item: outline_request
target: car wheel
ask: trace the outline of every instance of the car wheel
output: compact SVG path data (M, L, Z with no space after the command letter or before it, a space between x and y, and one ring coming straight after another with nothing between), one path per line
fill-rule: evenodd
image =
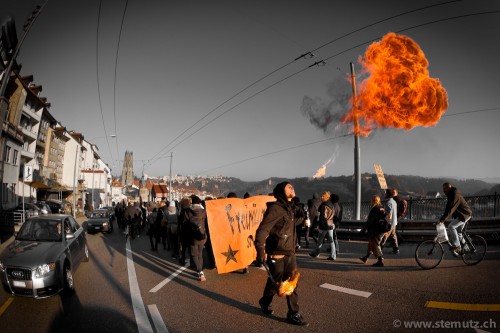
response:
M87 243L85 241L84 248L84 256L83 260L84 262L88 262L89 260L89 251Z
M74 281L73 274L71 268L67 263L64 268L64 292L66 295L70 295L74 294L75 290L74 285Z

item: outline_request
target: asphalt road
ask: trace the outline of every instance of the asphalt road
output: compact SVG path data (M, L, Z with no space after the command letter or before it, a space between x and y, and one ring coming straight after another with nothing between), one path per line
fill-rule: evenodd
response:
M340 242L340 253L336 262L326 261L326 253L315 259L308 256L308 249L300 249L298 255L301 276L298 289L301 312L310 325L306 327L296 327L286 323L286 299L277 296L273 304L274 316L266 316L260 310L257 302L265 286L266 274L264 270L251 266L248 274L235 273L217 274L217 270L205 270L207 281L203 283L198 281L193 271L186 267L180 267L168 251L161 249L157 252L150 251L149 239L145 236L132 240L128 252L123 234L115 226L113 234L97 234L87 235L91 261L81 265L75 275L76 294L69 299L58 296L41 300L9 297L5 292L0 291L0 329L2 333L13 332L254 332L352 332L415 331L415 325L434 325L425 331L448 332L500 332L500 290L498 286L500 273L500 245L490 244L485 260L476 266L468 266L446 253L444 262L436 269L427 271L420 269L413 258L416 243L402 243L400 255L385 254L386 268L371 268L372 259L365 265L357 258L366 252L366 242ZM445 308L426 308L429 301L437 302ZM454 310L448 308L456 306L462 309Z

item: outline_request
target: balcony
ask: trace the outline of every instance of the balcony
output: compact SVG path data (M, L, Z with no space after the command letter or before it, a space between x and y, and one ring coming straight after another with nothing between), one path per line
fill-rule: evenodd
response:
M26 115L35 120L38 122L40 122L41 118L41 116L37 114L31 109L24 105L23 107L23 111Z
M23 157L27 158L31 160L32 159L34 159L35 155L33 152L30 152L25 150L21 150L20 152L22 157Z
M21 128L22 133L26 136L32 139L31 141L33 141L37 139L37 133L35 133L32 131L26 128Z

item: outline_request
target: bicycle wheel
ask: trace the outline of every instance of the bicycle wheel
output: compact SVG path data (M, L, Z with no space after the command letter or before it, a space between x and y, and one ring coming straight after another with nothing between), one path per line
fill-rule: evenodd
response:
M466 243L463 247L463 252L462 259L466 265L475 265L482 261L486 253L487 248L487 244L484 238L478 235L470 235L471 244L469 244L467 240Z
M444 255L444 251L442 245L438 242L433 241L435 240L425 240L420 243L417 247L415 251L415 258L417 263L421 268L426 269L432 269L438 266L442 260Z

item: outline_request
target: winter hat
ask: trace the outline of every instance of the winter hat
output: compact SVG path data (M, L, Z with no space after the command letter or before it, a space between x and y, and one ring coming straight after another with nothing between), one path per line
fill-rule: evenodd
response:
M192 204L201 204L202 202L202 200L197 196L193 196L192 199Z
M285 187L291 183L287 181L285 181L276 185L274 189L273 190L273 194L275 198L279 201L286 202L284 203L288 202L288 199L286 198L285 191Z

